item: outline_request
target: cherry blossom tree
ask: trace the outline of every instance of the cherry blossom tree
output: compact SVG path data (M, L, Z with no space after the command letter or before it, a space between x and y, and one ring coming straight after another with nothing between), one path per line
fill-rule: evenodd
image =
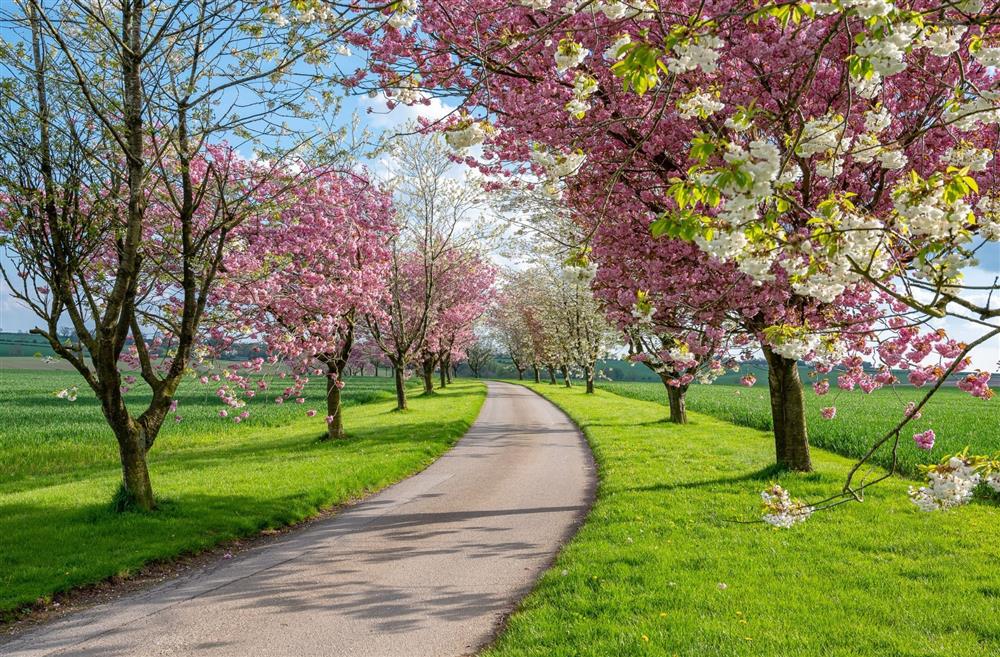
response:
M997 169L993 156L998 115L995 72L998 9L981 2L677 2L662 8L644 2L497 2L421 3L406 51L377 43L388 71L420 71L424 92L463 95L469 112L444 124L457 147L485 142L486 156L510 162L532 161L534 171L565 183L568 205L586 207L596 223L615 223L624 207L641 205L656 216L650 233L690 242L782 296L782 312L760 317L753 328L769 362L773 401L776 429L784 424L800 458L808 454L804 426L794 409L802 402L796 360L817 359L826 371L833 356L844 356L848 384L883 385L894 380L889 367L910 369L912 381L939 380L965 366L968 349L998 336L996 296L961 283L960 274L975 265L977 253L996 246L991 189ZM915 329L943 316L960 317L981 328L981 337L966 346ZM857 317L874 309L893 337L880 339L871 326L857 326ZM962 384L976 395L989 396L985 373L972 373ZM878 377L867 377L853 351L885 363ZM828 310L855 306L855 319L828 320ZM899 426L872 449L899 440ZM482 24L504 24L505 30L483 33ZM860 344L865 335L877 349ZM562 110L566 121L550 120Z
M517 297L517 289L508 282L499 296L489 316L489 325L497 343L511 362L517 374L519 380L523 380L525 371L530 367L534 367L536 382L538 382L538 372L537 361L534 361L534 353L531 335L525 316L524 300Z
M389 242L395 237L393 210L388 195L375 188L362 174L319 169L295 174L296 185L281 197L280 206L266 215L258 215L240 225L229 242L224 262L225 273L218 293L234 321L251 324L253 334L263 339L271 353L302 376L310 373L316 360L325 368L327 439L339 439L345 437L340 401L345 369L354 346L358 320L366 316L379 316L388 302L387 278L390 264Z
M390 303L385 313L365 316L368 331L392 365L396 383L397 409L406 409L405 370L417 360L432 360L438 347L428 344L428 337L433 337L434 322L456 298L448 281L461 282L463 269L480 261L478 251L492 233L482 215L486 208L485 193L480 181L465 171L456 172L450 150L439 134L415 134L397 139L392 149L391 173L386 185L392 192L397 214L398 236L391 244L392 255L389 276ZM489 293L487 289L472 291L484 295ZM485 284L485 278L469 278ZM424 385L433 387L428 376Z

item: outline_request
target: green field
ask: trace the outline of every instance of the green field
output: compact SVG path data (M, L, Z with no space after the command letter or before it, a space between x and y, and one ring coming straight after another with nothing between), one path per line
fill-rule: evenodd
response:
M54 393L69 386L82 384L82 379L62 362L53 363L42 369L11 369L3 364L30 365L15 359L0 359L0 493L17 490L25 478L36 479L41 475L69 480L87 476L91 470L118 466L117 445L101 414L99 403L88 389L81 389L76 403L57 398ZM281 426L304 419L307 409L317 409L319 416L311 420L320 432L325 414L325 380L315 376L307 386L305 404L274 404L274 396L288 384L274 376L269 391L248 401L251 418L246 424L239 424L217 417L223 406L214 395L215 385L202 385L193 379L185 380L178 392L178 414L184 419L178 424L170 415L151 453L156 456L243 440L248 431ZM343 404L348 408L357 404L394 399L392 378L353 378L343 391ZM125 397L133 409L140 410L149 400L148 390L137 387ZM419 385L414 379L411 383L411 394L419 391Z
M778 474L771 466L774 446L769 435L693 413L690 426L665 423L665 409L659 404L623 398L602 390L589 397L582 389L530 384L565 410L584 430L597 459L600 482L597 500L586 522L509 622L506 631L484 657L724 656L729 657L981 657L1000 655L1000 542L996 541L1000 510L994 502L979 502L947 513L923 514L906 499L907 482L896 477L871 490L864 504L848 504L820 514L789 530L773 529L761 523L739 524L759 517L759 492L777 478L796 495L812 501L839 490L851 460L822 450L814 450L814 474Z
M910 423L902 436L899 452L900 471L909 475L917 474L917 464L935 462L946 454L958 452L968 446L977 453L991 454L1000 451L1000 397L987 401L975 398L955 388L942 388L925 407L921 418ZM927 390L901 386L894 389L882 389L867 395L859 391L845 392L833 389L825 396L817 396L810 387L805 390L810 443L852 457L859 457L880 437L901 419L908 401L918 401ZM759 380L755 386L697 385L691 387L687 395L687 405L690 410L710 415L742 426L769 431L772 427L766 380ZM616 394L636 399L666 403L666 395L662 383L601 383L600 387ZM930 453L917 449L912 442L912 434L933 428L937 436L936 445ZM835 405L838 415L832 420L824 420L818 410ZM891 455L887 447L877 454L876 462L888 467Z
M216 417L221 404L194 382L185 382L179 397L183 423L168 423L150 454L150 469L160 508L153 514L112 513L109 502L120 479L116 443L102 422L98 405L84 390L74 404L54 397L52 391L77 382L73 372L12 369L0 372L0 615L67 589L134 572L150 561L198 551L225 540L298 521L322 509L379 489L424 467L463 435L477 415L486 392L482 383L461 381L431 397L412 396L410 411L396 412L391 378L350 379L344 389L346 441L326 444L318 440L325 430L320 379L307 394L308 403L276 405L267 398L251 403L252 419L240 425ZM321 409L315 418L304 416L307 408Z

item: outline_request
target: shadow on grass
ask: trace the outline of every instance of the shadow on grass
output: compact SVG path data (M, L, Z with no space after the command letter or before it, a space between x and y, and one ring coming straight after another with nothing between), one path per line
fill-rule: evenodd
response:
M753 481L768 482L780 475L787 472L785 468L776 464L772 464L758 470L735 476L675 483L664 482L645 486L627 487L622 490L637 492L658 492L682 489L708 488L720 485L733 484Z

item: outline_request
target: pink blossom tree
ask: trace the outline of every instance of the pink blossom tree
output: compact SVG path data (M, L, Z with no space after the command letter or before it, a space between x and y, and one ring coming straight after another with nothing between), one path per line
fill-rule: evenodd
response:
M315 169L295 175L297 183L272 211L245 222L235 232L224 261L225 273L218 293L233 321L250 323L253 334L263 339L271 353L299 374L307 374L316 360L325 368L327 439L339 439L345 437L340 399L345 370L355 342L358 321L365 316L380 317L389 298L386 282L390 267L390 242L396 234L389 196L376 188L360 173Z
M643 207L656 217L651 233L695 243L710 256L731 264L779 298L778 312L761 314L747 326L761 339L770 372L775 426L796 449L793 467L809 468L796 360L807 358L826 361L851 349L867 356L880 355L862 342L903 345L917 335L911 329L943 314L968 317L983 327L982 337L966 347L947 343L940 363L923 363L924 349L910 349L915 358L889 358L918 372L948 374L963 366L968 349L1000 334L997 308L975 301L956 275L975 264L976 252L997 238L996 200L978 190L989 189L998 169L992 151L998 118L994 39L998 31L996 11L979 2L822 3L678 2L664 9L641 3L422 2L414 31L378 44L387 70L419 72L428 91L465 95L469 112L445 123L451 142L461 147L485 141L488 159L533 163L533 170L565 190L568 205L584 209L597 224L619 222L623 208ZM896 337L880 341L859 319L874 308ZM853 358L844 361L855 377L878 386L892 379L890 371L869 382ZM487 35L475 28L486 20L509 27ZM981 375L972 375L963 385L984 395ZM829 311L852 307L855 317L831 318ZM566 121L550 120L563 111Z

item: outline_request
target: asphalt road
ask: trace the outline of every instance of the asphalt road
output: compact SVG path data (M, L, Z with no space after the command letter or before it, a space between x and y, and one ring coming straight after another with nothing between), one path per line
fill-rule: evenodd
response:
M339 514L275 541L169 582L107 604L71 614L0 645L1 655L148 656L192 656L456 657L474 653L492 639L504 617L511 612L582 520L593 496L594 466L582 436L558 409L524 387L491 382L481 415L466 436L428 469Z

